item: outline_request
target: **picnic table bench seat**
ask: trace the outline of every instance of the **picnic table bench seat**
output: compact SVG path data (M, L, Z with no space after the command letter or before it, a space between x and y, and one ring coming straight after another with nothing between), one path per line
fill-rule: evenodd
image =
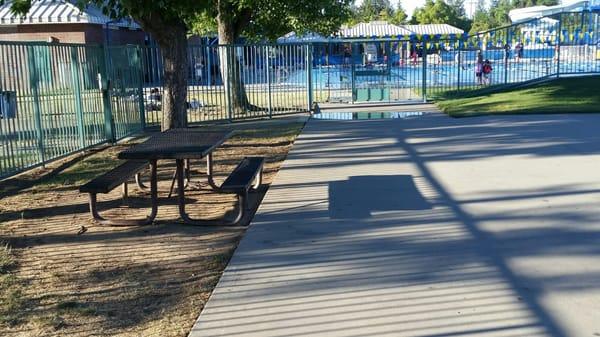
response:
M121 184L125 184L130 177L140 172L148 167L148 161L136 160L129 160L107 172L93 179L79 188L80 192L85 193L108 193Z
M237 194L238 198L238 204L236 216L233 220L226 222L227 225L235 225L239 223L248 209L248 196L250 189L257 190L262 183L262 172L265 160L265 157L245 157L229 175L219 187L212 178L212 156L209 156L207 162L207 170L209 173L209 183L214 190L223 193L230 193Z
M224 191L228 191L234 193L243 193L248 191L253 182L253 186L255 190L260 185L262 176L262 168L264 164L264 157L245 157L225 180L221 186L220 189Z
M124 199L128 196L127 182L132 176L137 175L149 166L148 161L142 160L127 160L126 162L93 179L79 188L80 193L89 193L90 203L90 211L95 220L104 225L118 226L145 225L151 223L156 216L157 208L156 196L152 194L152 210L150 215L143 219L125 219L113 220L104 218L98 213L97 206L97 193L105 194L110 192L120 185L123 186L122 194ZM152 166L152 174L156 175L156 168Z

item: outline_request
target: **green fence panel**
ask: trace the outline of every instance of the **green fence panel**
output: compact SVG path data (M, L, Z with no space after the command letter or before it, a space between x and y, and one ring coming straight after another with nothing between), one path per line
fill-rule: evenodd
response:
M111 82L110 95L110 104L115 127L115 135L117 140L126 137L142 130L143 120L140 114L140 104L142 72L139 47L135 46L110 46L108 49L109 63L109 77Z
M103 60L102 49L98 46L29 42L0 42L0 177L6 177L32 167L106 141L104 133L102 96L96 79L101 70Z

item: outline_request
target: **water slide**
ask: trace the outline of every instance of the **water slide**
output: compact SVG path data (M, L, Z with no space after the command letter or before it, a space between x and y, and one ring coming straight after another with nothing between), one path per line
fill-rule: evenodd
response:
M511 10L508 14L513 24L536 18L544 17L563 12L571 12L581 11L585 9L593 9L597 10L600 9L600 0L565 0L562 4L554 6L536 6Z

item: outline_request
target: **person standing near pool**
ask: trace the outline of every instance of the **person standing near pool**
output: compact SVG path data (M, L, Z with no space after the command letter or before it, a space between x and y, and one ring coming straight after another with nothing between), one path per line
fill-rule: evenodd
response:
M515 47L515 58L517 63L520 63L520 61L523 55L523 46L520 41L519 41Z
M482 66L483 78L483 83L487 85L490 85L491 83L491 77L492 69L491 62L487 59L486 59Z
M505 64L507 64L510 58L511 46L507 43L505 43L504 48L504 58Z
M477 84L481 85L482 84L483 66L483 56L481 50L477 50L477 55L475 67L475 74L477 82Z

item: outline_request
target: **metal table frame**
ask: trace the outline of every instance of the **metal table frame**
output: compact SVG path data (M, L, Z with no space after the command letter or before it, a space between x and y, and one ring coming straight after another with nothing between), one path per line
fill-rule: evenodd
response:
M214 173L212 165L213 161L213 151L220 146L233 135L233 132L212 132L200 131L192 129L173 129L151 137L146 141L119 153L118 157L122 159L144 159L150 162L152 172L151 175L150 192L152 196L153 203L151 215L147 218L150 223L156 218L157 178L157 160L175 160L176 164L177 196L179 214L184 223L195 225L207 225L211 226L220 225L231 225L237 223L240 219L242 213L240 210L233 221L225 221L221 219L195 219L189 216L186 211L185 196L185 188L189 179L188 172L186 172L186 161L193 159L198 159L207 158L207 176L209 184L215 191L221 191L214 181ZM176 141L168 144L167 150L155 149L151 148L152 142L162 145L160 138L167 138L162 142L169 142L169 136L174 136L181 135L187 137L194 134L197 136L212 134L217 136L217 140L196 148L191 148L189 144L180 146ZM240 196L238 208L245 207L247 200ZM139 177L135 177L139 185L144 186L139 179Z

